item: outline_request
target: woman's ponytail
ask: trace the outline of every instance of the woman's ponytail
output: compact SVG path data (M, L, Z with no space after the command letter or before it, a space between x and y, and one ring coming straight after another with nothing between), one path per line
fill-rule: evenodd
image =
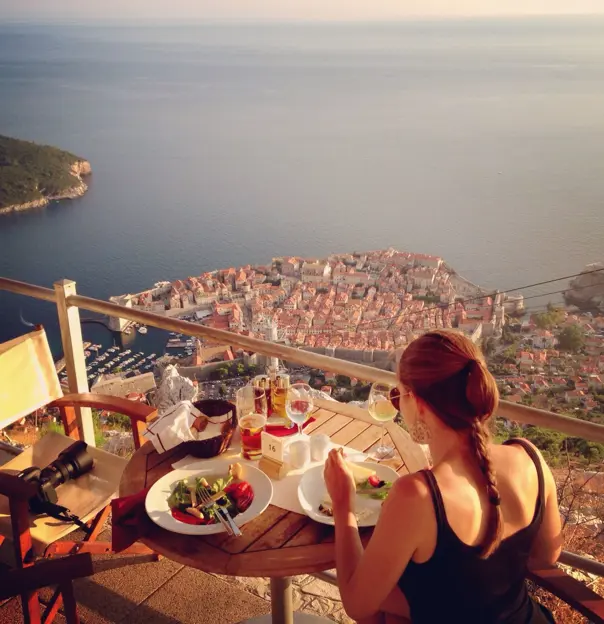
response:
M492 414L497 407L498 399L498 392L495 380L486 368L485 364L480 360L476 359L472 359L468 361L467 367L466 398L474 410L476 415L479 419L486 418Z

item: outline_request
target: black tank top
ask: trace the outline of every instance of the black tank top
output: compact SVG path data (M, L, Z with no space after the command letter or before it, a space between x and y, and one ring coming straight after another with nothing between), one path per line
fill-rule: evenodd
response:
M398 584L408 600L413 624L452 622L462 622L466 624L488 624L495 623L518 624L534 624L551 621L529 597L525 583L527 563L532 544L541 524L545 505L544 480L541 464L535 450L523 440L513 439L506 443L521 445L534 462L538 477L538 494L533 519L529 525L504 539L494 553L487 559L481 559L479 555L480 547L464 544L452 530L447 520L444 504L438 484L432 472L428 470L422 471L431 492L437 523L437 543L432 558L421 564L410 561Z

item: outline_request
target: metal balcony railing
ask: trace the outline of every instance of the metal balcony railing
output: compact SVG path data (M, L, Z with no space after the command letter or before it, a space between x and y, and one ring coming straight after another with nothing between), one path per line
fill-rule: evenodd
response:
M56 281L52 289L0 277L0 290L6 291L56 303L70 392L80 393L89 391L85 366L85 360L79 313L80 309L128 320L194 337L206 338L267 356L347 376L374 382L396 383L396 376L393 372L305 351L299 349L222 330L215 329L145 311L128 308L112 303L76 294L75 282L68 280ZM506 419L547 428L588 440L604 443L604 426L547 411L507 402L501 401L496 415ZM604 564L563 550L559 561L579 569L604 576ZM92 417L89 408L82 408L78 414L78 424L85 440L94 445L94 435Z

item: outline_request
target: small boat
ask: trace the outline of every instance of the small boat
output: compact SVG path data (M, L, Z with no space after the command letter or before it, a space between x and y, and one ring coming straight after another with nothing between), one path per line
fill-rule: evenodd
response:
M147 327L143 325L138 328L138 332L141 334L146 334L148 331Z

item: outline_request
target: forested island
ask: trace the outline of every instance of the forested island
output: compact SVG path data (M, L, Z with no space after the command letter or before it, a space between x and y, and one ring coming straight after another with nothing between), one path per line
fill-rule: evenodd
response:
M46 206L52 200L69 199L82 196L88 188L82 178L91 173L90 163L81 157L54 147L16 139L0 135L0 214Z

